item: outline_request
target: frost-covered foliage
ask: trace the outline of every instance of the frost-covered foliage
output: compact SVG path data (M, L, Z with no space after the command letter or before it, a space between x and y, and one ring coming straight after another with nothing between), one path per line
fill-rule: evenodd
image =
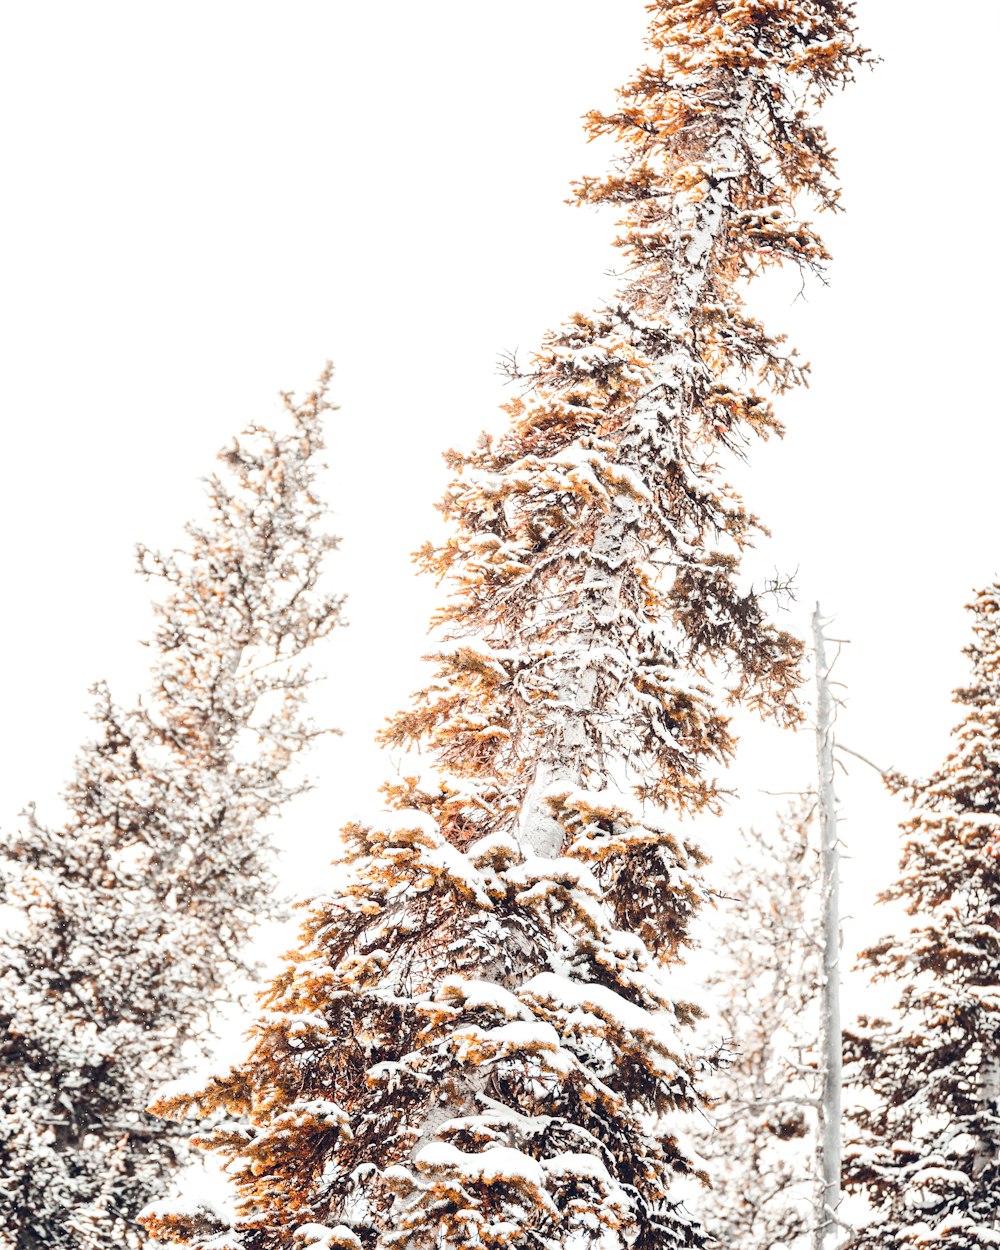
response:
M816 800L807 797L784 812L771 836L752 829L744 834L744 854L737 858L726 883L725 918L712 945L707 991L725 1027L724 1045L733 1049L731 1061L705 1085L713 1100L710 1123L695 1139L713 1185L703 1198L702 1222L720 1246L752 1250L802 1246L811 1234L816 1183L818 990L820 970L820 870L811 824Z
M856 1239L861 1247L936 1245L964 1250L1000 1245L1000 585L991 585L974 600L974 641L967 651L972 663L972 682L954 696L966 713L953 734L954 747L941 769L925 782L893 782L906 794L912 813L902 827L905 838L900 878L882 897L904 904L914 921L912 930L883 940L863 954L863 963L876 981L902 987L891 1019L867 1019L848 1037L847 1052L860 1101L847 1154L845 1182L866 1197L876 1216Z
M821 264L824 249L791 207L800 190L832 203L830 147L806 111L846 78L857 58L850 5L809 0L651 4L650 61L622 91L617 109L589 117L592 134L614 134L623 149L612 175L580 184L580 201L617 207L630 277L613 306L569 320L531 359L504 435L450 461L457 473L443 504L453 534L419 558L450 586L434 680L383 734L391 748L425 750L428 775L387 787L391 818L348 829L349 887L313 910L300 948L273 987L248 1060L195 1095L163 1098L163 1115L227 1113L231 1123L205 1138L228 1158L240 1208L233 1228L191 1210L158 1206L148 1223L160 1235L216 1247L363 1246L363 1250L591 1246L665 1250L703 1238L677 1196L696 1168L681 1136L696 1103L696 1063L682 1034L698 1012L665 987L662 968L689 942L688 921L704 896L700 852L676 834L677 811L703 809L716 799L710 772L734 749L726 705L739 701L782 719L794 718L800 646L769 621L763 599L739 581L739 556L758 526L721 480L718 457L778 428L763 390L793 384L802 371L742 308L736 285L769 263Z
M243 948L250 926L272 909L273 881L267 827L299 786L286 777L287 767L315 733L304 704L309 678L303 654L339 622L340 603L317 588L323 558L338 541L321 530L324 512L314 488L329 372L301 404L286 396L289 432L252 428L220 453L224 469L208 481L208 519L187 527L184 547L166 556L139 548L139 569L164 590L156 609L151 682L146 698L130 709L118 705L104 685L96 689L95 739L83 747L65 797L69 818L53 829L30 814L23 830L3 835L0 850L6 926L0 937L0 1244L21 1250L129 1246L143 1235L134 1217L163 1186L183 1151L185 1133L144 1113L154 1089L178 1073L218 1002L231 998L230 984L244 966Z

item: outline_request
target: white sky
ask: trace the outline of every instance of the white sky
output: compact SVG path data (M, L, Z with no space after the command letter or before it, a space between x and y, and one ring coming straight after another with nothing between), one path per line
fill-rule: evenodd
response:
M344 543L332 576L350 595L351 624L317 660L331 677L317 701L319 718L346 731L312 757L319 784L279 829L290 890L321 889L344 817L374 807L374 788L393 766L371 746L372 733L422 679L418 662L435 588L413 577L407 554L438 527L433 507L447 479L439 451L471 443L505 395L494 365L501 350L533 347L545 327L610 292L612 219L564 205L571 178L603 169L603 152L584 143L579 114L612 101L612 90L640 60L642 0L509 0L501 7L448 0L113 2L57 2L0 9L3 198L0 395L5 417L0 505L7 604L0 621L4 700L0 820L8 824L29 798L51 812L86 726L87 686L102 675L127 694L143 677L148 592L131 572L134 541L168 546L201 502L197 477L211 469L215 450L248 420L268 419L278 389L306 390L329 355L338 365L329 490ZM743 481L751 504L774 531L758 568L799 569L798 629L818 595L852 643L839 668L851 691L841 738L855 749L918 774L940 761L954 717L949 691L963 680L970 591L998 574L995 478L1000 429L983 375L992 350L994 89L1000 6L971 0L949 24L935 0L859 0L863 36L885 62L828 107L826 121L840 152L846 214L824 224L834 258L829 285L795 301L796 283L760 288L757 306L814 362L813 388L781 403L789 438L759 451ZM843 781L850 950L886 925L870 903L896 862L898 811L861 764ZM736 823L767 810L759 791L798 788L810 781L812 741L748 726L729 816L702 829L706 844L726 848Z

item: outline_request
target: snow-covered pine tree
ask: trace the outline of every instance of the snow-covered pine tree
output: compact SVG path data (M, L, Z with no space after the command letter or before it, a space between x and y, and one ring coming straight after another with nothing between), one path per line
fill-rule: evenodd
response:
M702 1222L719 1245L751 1250L802 1247L813 1232L816 1183L818 989L820 970L820 875L814 828L815 798L806 795L781 814L773 834L751 829L743 834L744 852L736 856L726 881L723 920L711 944L706 991L725 1029L724 1047L733 1046L731 1061L705 1083L712 1100L711 1123L697 1133L695 1143L712 1179L712 1190L704 1194Z
M630 1245L642 1250L698 1243L702 1235L678 1202L678 1181L692 1172L674 1114L695 1107L695 1063L681 1034L698 1009L671 999L658 968L688 942L688 921L703 895L700 852L675 833L677 811L702 809L716 798L710 771L734 749L725 705L738 701L782 718L793 716L800 646L768 621L761 596L739 582L739 558L758 526L721 480L717 457L777 428L761 385L784 389L802 371L743 309L736 287L769 263L822 264L824 248L792 208L800 190L833 204L831 148L807 111L847 78L859 57L850 4L822 0L651 3L650 61L622 91L618 109L589 117L590 133L616 135L623 153L611 176L582 182L579 200L618 208L631 275L616 304L593 316L578 315L544 341L509 408L510 428L466 456L450 456L457 475L443 504L454 534L421 554L423 566L451 583L435 680L384 734L394 748L425 747L435 766L427 778L390 785L388 817L347 829L348 884L313 910L288 968L274 983L248 1060L196 1093L163 1098L158 1113L235 1116L204 1139L228 1158L239 1198L233 1227L191 1203L154 1205L146 1220L157 1236L212 1246L402 1248Z
M859 1098L846 1157L846 1184L864 1196L876 1214L852 1243L864 1248L924 1245L969 1250L1000 1245L1000 752L1000 584L979 592L972 605L974 640L967 652L972 664L972 682L954 695L965 714L953 734L954 748L937 774L920 783L891 782L905 794L912 813L902 827L905 839L899 878L881 898L904 904L915 923L910 931L885 938L862 954L862 962L876 982L900 989L890 1019L865 1019L847 1036L847 1056Z
M96 689L95 738L82 749L66 797L68 819L52 828L30 815L23 831L3 835L0 856L6 906L0 951L0 1244L20 1250L133 1246L142 1234L134 1216L165 1184L183 1150L183 1133L144 1112L153 1090L180 1072L218 1003L232 998L231 982L245 970L244 947L250 926L274 907L268 826L301 786L288 778L287 769L315 732L304 703L309 677L304 654L340 621L341 603L318 586L324 556L338 541L323 531L325 509L313 490L330 374L300 403L285 395L289 430L279 433L254 426L220 453L224 469L208 481L208 519L187 527L184 547L166 556L139 548L139 569L164 589L156 610L151 684L147 697L130 710L117 705L104 685Z

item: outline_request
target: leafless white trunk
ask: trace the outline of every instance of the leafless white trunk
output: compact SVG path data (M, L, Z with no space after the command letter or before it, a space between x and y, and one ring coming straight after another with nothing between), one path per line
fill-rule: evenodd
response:
M978 1085L978 1093L983 1105L988 1107L995 1115L1000 1107L1000 1056L989 1055L983 1057L979 1070ZM979 1137L973 1161L973 1176L977 1181L994 1162L997 1154L995 1139ZM994 1222L993 1227L1000 1227L1000 1212Z
M820 826L822 911L821 944L822 967L820 993L819 1092L814 1249L823 1250L836 1244L839 1226L837 1215L840 1202L842 1057L840 1005L840 952L839 859L834 772L833 700L830 692L828 663L820 608L818 603L813 618L817 691L817 753Z

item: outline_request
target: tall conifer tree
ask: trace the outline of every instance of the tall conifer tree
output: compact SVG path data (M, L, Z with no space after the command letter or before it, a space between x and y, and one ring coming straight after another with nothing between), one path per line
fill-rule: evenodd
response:
M891 1019L865 1019L847 1041L861 1108L856 1112L855 1139L847 1152L847 1185L866 1197L876 1217L855 1239L860 1247L930 1245L969 1250L1000 1245L1000 584L980 592L971 606L974 615L971 683L954 697L966 713L953 733L954 747L941 769L925 782L897 783L907 795L912 814L902 827L905 838L900 878L882 897L904 905L915 921L911 931L886 938L865 952L861 961L877 982L902 986Z
M203 1245L388 1247L633 1245L642 1250L697 1243L702 1235L677 1200L678 1179L693 1172L675 1115L696 1105L695 1062L682 1035L698 1008L671 998L660 969L688 942L688 921L703 895L699 851L676 834L676 813L713 804L712 769L734 749L725 705L739 701L783 719L793 716L799 645L769 622L761 597L739 582L739 558L758 526L721 480L718 456L778 427L760 387L786 388L802 370L741 306L738 284L770 263L822 264L823 245L792 208L800 190L834 204L829 143L806 110L848 77L858 57L850 5L829 0L661 0L650 6L650 60L622 90L618 108L588 117L591 134L616 136L623 152L611 175L579 184L580 202L616 206L631 275L615 304L552 332L524 371L505 434L451 460L457 474L443 504L454 533L420 562L451 585L434 681L384 734L393 747L425 746L436 768L427 778L388 787L389 817L347 829L348 886L311 912L301 947L271 989L249 1059L196 1094L163 1099L160 1114L223 1113L231 1120L204 1138L229 1158L239 1198L234 1226L227 1231L210 1210L160 1204L146 1218L157 1234Z
M221 453L224 470L209 479L207 522L187 527L184 548L165 556L140 547L139 569L164 590L156 612L151 685L147 697L130 709L116 704L106 686L96 688L95 739L83 746L66 796L68 819L52 829L30 814L24 830L3 836L0 853L6 916L0 951L0 1245L18 1250L123 1247L137 1241L136 1214L163 1186L183 1154L183 1134L144 1113L154 1089L180 1073L218 1004L232 998L232 981L245 971L245 943L252 924L273 910L269 824L302 785L289 781L287 768L315 733L304 704L309 678L303 655L340 621L340 603L317 586L323 558L338 542L322 530L325 509L313 491L330 370L301 404L284 397L290 429L282 434L254 426Z

